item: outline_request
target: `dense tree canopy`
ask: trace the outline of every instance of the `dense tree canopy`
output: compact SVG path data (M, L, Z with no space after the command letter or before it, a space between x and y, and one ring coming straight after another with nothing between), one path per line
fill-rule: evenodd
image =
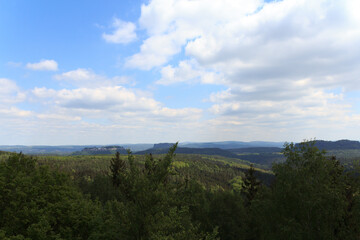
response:
M327 158L324 153L313 146L313 142L306 142L296 146L292 144L285 145L284 154L287 159L285 163L273 165L273 170L276 178L274 183L271 188L263 192L263 196L259 197L257 201L257 206L254 206L254 212L259 218L258 226L261 226L262 238L271 239L359 239L359 233L354 223L360 219L354 219L353 210L352 208L358 205L358 199L348 199L349 194L355 197L358 193L358 186L351 185L351 180L349 175L345 173L343 168L335 158Z
M148 154L142 163L135 160L130 151L126 159L118 154L113 157L109 167L109 174L98 173L94 178L75 178L60 171L38 163L34 158L21 154L12 154L7 160L0 162L0 239L7 239L135 239L223 239L228 240L249 239L360 239L360 190L359 173L347 171L335 158L326 157L323 151L319 151L311 141L300 145L286 144L283 153L287 161L273 165L274 181L269 185L264 185L258 180L256 171L252 166L242 175L226 178L217 178L216 181L227 179L230 190L207 188L194 175L196 171L181 172L174 166L183 167L187 165L183 162L174 165L176 144L162 157L158 159ZM208 172L197 172L202 176Z
M3 236L16 237L20 239L87 239L92 231L96 221L96 217L99 213L100 209L98 204L87 199L79 192L71 182L69 177L59 172L50 170L45 166L38 166L33 158L20 154L13 154L6 162L0 162L0 232Z

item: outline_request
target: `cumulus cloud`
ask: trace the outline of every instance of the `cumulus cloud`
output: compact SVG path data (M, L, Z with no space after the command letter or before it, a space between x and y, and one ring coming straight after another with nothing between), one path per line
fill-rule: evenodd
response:
M112 28L114 28L113 32L109 34L105 33L102 34L103 39L107 42L111 43L122 44L126 44L131 42L137 39L136 32L135 33L136 27L135 23L129 22L125 22L119 19L115 18L114 19L112 24Z
M33 114L31 113L33 112L29 111L23 110L16 107L12 107L8 108L0 108L0 112L2 116L9 117L27 117Z
M110 78L109 78L105 76L94 73L94 71L90 69L78 68L78 69L62 73L63 74L58 74L54 76L55 79L61 81L65 81L70 83L76 86L82 86L80 87L88 86L86 87L103 86L114 86L114 85L130 83L130 81L127 77L121 76L117 76Z
M58 65L56 61L52 60L41 60L40 62L34 63L27 63L26 66L27 69L38 71L57 71L58 69Z
M18 90L18 87L14 81L4 78L0 78L0 93L1 95L8 94L14 92Z
M40 119L49 120L47 121L52 120L69 121L78 121L82 120L82 118L78 116L69 116L62 114L51 113L49 114L44 114L41 113L36 115L36 117Z
M143 5L141 16L139 20L140 26L146 30L149 36L144 40L139 52L128 59L128 66L148 69L165 64L175 55L184 49L186 54L204 66L221 71L229 75L232 80L243 81L254 78L263 79L280 75L284 77L302 73L303 75L316 74L324 74L330 67L337 66L343 71L349 70L352 66L345 67L344 63L353 60L359 61L359 49L357 45L360 33L353 17L348 15L347 4L354 1L298 1L288 0L265 3L261 1L242 1L228 0L224 2L212 1L175 1L153 0L147 5Z
M151 107L156 104L154 100L142 97L138 97L131 91L120 86L113 87L86 88L70 89L64 89L57 91L52 89L40 88L35 88L33 91L34 95L40 97L45 97L54 96L55 100L55 103L61 106L69 108L90 109L108 109L116 106L136 111L140 108L146 108Z
M177 141L181 139L179 134L185 130L189 133L189 129L201 120L203 110L196 108L170 108L153 98L149 93L134 89L126 88L122 86L94 86L92 87L81 87L69 89L55 89L43 87L37 87L29 92L33 103L39 104L42 108L21 119L15 119L16 124L5 123L8 129L19 132L24 131L34 131L34 138L30 141L40 144L49 139L53 142L72 144L92 144L96 143L111 144L122 142L151 142L155 139L167 139L167 141ZM19 135L17 141L22 141L23 137ZM82 79L87 77L78 77Z
M181 61L176 68L170 65L166 66L161 69L161 78L155 83L163 85L168 85L176 83L187 82L198 82L208 84L219 84L223 83L222 75L218 73L204 70L200 68L194 62L186 61Z
M319 116L325 113L329 116L335 113L330 109L335 107L344 110L349 108L350 106L344 103L340 104L337 102L341 102L343 95L341 94L328 93L315 89L307 89L306 93L300 95L300 96L291 98L289 97L282 97L273 99L269 97L263 98L258 98L254 99L251 95L250 98L240 96L229 91L225 91L212 97L213 101L217 102L211 109L214 113L224 115L233 115L237 116L241 115L248 116L270 114L302 116L304 112L306 116Z
M15 136L10 134L13 129L10 125L14 127L14 128L19 127L18 122L19 119L26 119L32 116L34 112L27 110L23 110L16 106L17 103L20 103L26 100L26 94L19 88L15 82L9 79L4 78L0 78L0 114L1 116L0 121L0 125L2 126L0 131L3 137L3 139L8 140ZM5 132L10 132L9 136L6 135ZM4 145L8 143L3 142ZM20 130L18 133L21 134Z
M9 79L4 78L0 78L0 105L6 105L15 103L20 102L25 100L26 96L26 94L22 91L19 88L15 82Z
M70 121L78 120L83 121L84 119L97 122L107 122L108 124L123 123L130 128L135 127L142 127L146 126L172 123L173 124L196 121L200 119L203 111L201 109L188 107L182 108L169 108L153 98L150 93L135 89L127 88L118 84L122 78L117 76L112 78L97 74L90 69L78 69L53 76L57 81L65 81L70 83L76 88L65 88L58 90L45 87L35 87L31 92L31 96L34 102L38 102L42 104L47 111L37 114L37 118L52 120L52 116L63 115L62 119Z
M37 99L46 99L53 104L62 109L66 109L70 112L82 113L88 116L97 116L115 119L120 116L133 117L132 121L137 121L137 118L157 119L163 121L180 121L184 119L198 119L202 112L200 109L192 108L173 109L165 107L159 102L150 97L132 90L119 86L114 86L112 87L84 88L58 90L43 88L36 88L31 92Z
M227 91L215 92L207 99L213 104L209 110L214 116L214 122L232 123L238 127L246 124L263 126L267 123L291 128L293 121L310 129L318 127L320 122L326 121L338 126L344 117L354 124L358 115L351 102L346 101L347 92L360 90L359 80L360 72L360 27L359 14L354 11L358 5L357 0L346 0L342 1L330 0L314 1L310 0L256 1L225 0L227 1L207 0L192 1L188 0L153 0L141 7L140 27L146 30L148 36L143 42L138 53L127 59L126 66L147 70L160 66L161 78L155 83L165 85L184 83L221 84L227 87ZM342 93L334 93L340 89Z
M56 79L61 80L67 80L82 81L86 81L90 80L94 78L98 78L98 76L92 72L93 71L87 69L83 69L79 68L79 69L63 73L55 76Z
M221 25L222 19L228 20L235 18L241 14L248 14L253 12L257 9L259 1L224 1L220 2L216 1L175 1L153 0L147 5L143 5L141 9L141 16L139 20L140 26L146 30L149 36L141 46L140 52L132 56L127 59L127 66L147 70L157 66L161 66L170 60L174 55L179 53L182 49L189 41L200 37L208 31L212 31L214 26Z

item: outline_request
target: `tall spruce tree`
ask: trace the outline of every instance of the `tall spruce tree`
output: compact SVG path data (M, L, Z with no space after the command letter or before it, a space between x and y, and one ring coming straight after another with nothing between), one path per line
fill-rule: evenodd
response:
M259 188L260 182L256 177L255 174L255 170L253 166L253 164L251 164L248 170L248 171L245 172L245 178L244 176L242 191L245 197L246 204L249 205L250 205L252 200L254 199L257 192Z
M118 152L116 152L115 157L111 159L110 169L112 178L112 181L113 185L118 187L119 186L121 181L122 181L123 172L125 168L125 161L120 158L120 153Z

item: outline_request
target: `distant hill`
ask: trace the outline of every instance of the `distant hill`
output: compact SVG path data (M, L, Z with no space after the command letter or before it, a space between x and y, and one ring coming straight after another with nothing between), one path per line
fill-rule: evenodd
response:
M277 147L252 147L250 148L244 148L228 149L228 151L235 153L253 153L279 153L284 149Z
M14 145L4 145L0 146L0 151L17 152L17 153L22 152L25 154L42 155L69 155L75 152L79 152L86 148L98 147L102 147L104 145L66 145L54 146L38 145L34 146ZM126 149L130 149L133 151L139 151L148 149L154 146L153 145L153 144L122 144L120 145ZM119 144L115 144L116 147Z
M256 141L250 142L230 141L224 141L222 142L212 142L192 143L180 143L180 147L195 148L210 148L231 149L242 148L259 147L282 147L284 143L282 142L274 142Z
M201 142L197 143L189 142L179 143L178 148L176 152L182 153L216 155L233 158L240 158L246 160L252 159L257 162L262 162L263 160L268 163L271 163L275 157L277 158L283 146L283 142L273 142L257 141L251 142L229 141L225 141L221 142ZM83 154L87 155L98 154L112 154L118 151L122 154L126 154L126 149L130 148L135 153L139 154L150 153L166 153L168 150L174 143L158 143L156 144L136 144L114 145L104 147L100 145L76 145L54 146L40 146L6 145L0 146L0 151L15 152L22 152L26 154L41 155L64 155ZM360 141L355 141L347 140L331 141L317 140L315 146L322 150L323 149L329 151L338 151L334 154L337 155L340 150L352 150L351 157L358 157L358 149L360 153ZM112 147L120 147L116 150L111 150Z
M262 165L266 168L270 168L273 162L283 161L284 159L283 155L279 152L283 149L274 147L250 148L229 149L211 148L192 148L178 147L174 153L185 154L212 155L248 161L249 162ZM136 155L151 154L149 153L156 154L164 154L168 152L169 148L161 148L160 149L158 145L157 148L152 148L144 151L140 151L135 153ZM163 145L164 147L167 145Z
M360 149L360 143L359 141L345 140L332 141L316 140L315 143L315 145L318 149L323 150L345 150L356 149Z
M196 154L211 155L215 155L227 157L232 158L239 158L239 156L238 155L226 150L218 148L193 148L177 147L175 153L190 154ZM141 151L135 153L136 155L149 154L149 153L156 154L164 154L168 152L169 148L168 147L164 148L159 148L159 146L156 146L156 148L152 148L147 150Z
M169 150L169 148L173 146L175 143L157 143L159 144L154 144L153 149L165 149Z
M80 151L86 147L91 147L87 145L73 145L53 146L38 145L34 146L14 145L2 145L1 147L0 145L0 150L4 151L13 152L17 152L17 153L21 152L25 154L30 154L39 155L43 154L56 155L67 155L73 153L71 152Z
M153 144L145 144L139 143L141 144L119 144L122 146L126 149L129 149L134 152L137 151L142 151L150 148L153 147Z
M127 154L127 150L124 147L120 146L104 146L100 147L88 147L81 150L82 151L75 152L71 155L99 155L110 154L114 154L117 152L119 152L121 154Z
M237 154L240 159L248 161L253 163L262 165L268 168L272 168L271 167L274 162L281 162L285 160L284 156L281 153L283 149L278 147L253 147L251 148L243 148L231 149L227 150L233 153Z

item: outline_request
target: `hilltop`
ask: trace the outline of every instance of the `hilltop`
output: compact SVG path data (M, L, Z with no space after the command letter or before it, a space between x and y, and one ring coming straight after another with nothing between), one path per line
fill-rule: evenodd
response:
M316 140L315 145L318 149L323 150L339 150L356 149L360 149L360 143L359 141L345 140L332 141Z
M75 152L71 155L99 155L114 154L117 152L119 152L121 154L127 154L127 150L124 147L120 146L103 146L101 147L89 147L85 148L80 151Z

